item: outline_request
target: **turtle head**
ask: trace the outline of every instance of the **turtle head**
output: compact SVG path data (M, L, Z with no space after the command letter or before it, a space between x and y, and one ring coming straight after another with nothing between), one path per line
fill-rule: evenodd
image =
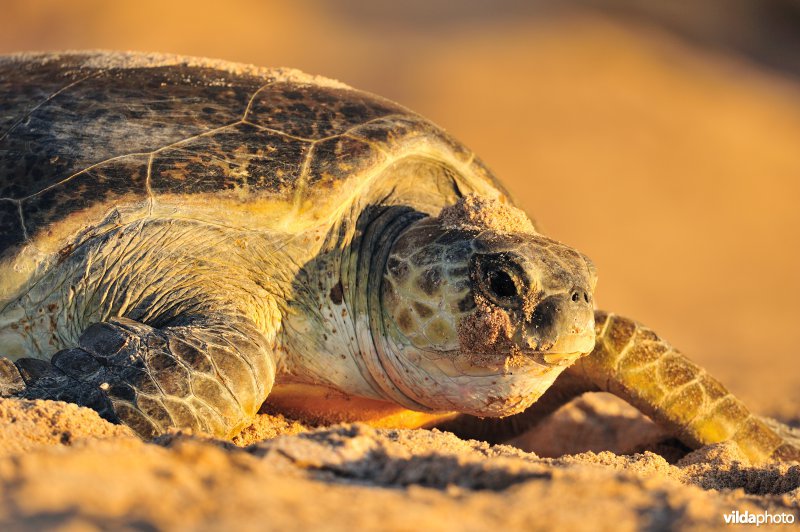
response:
M524 410L542 394L564 368L593 349L595 340L593 294L596 278L591 262L578 251L538 234L524 212L497 201L468 195L438 215L415 222L398 237L389 255L381 287L383 320L388 344L384 349L396 370L393 384L412 400L434 410L455 410L481 416L505 416Z

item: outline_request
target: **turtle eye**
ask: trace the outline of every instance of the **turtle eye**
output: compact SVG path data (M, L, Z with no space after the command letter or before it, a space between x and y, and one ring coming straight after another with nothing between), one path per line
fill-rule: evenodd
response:
M494 270L487 273L489 289L499 298L510 298L517 295L517 289L512 278L509 273L503 270Z
M526 286L525 277L520 266L512 259L504 254L493 254L491 255L478 255L473 257L473 278L480 292L491 301L500 306L514 308L521 306L520 294L524 292Z

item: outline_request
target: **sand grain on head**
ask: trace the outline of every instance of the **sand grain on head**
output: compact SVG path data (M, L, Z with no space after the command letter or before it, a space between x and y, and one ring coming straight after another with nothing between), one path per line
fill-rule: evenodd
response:
M483 197L476 194L469 194L461 198L454 204L443 208L439 216L443 228L448 229L477 230L492 230L500 232L535 233L535 229L529 217L521 210L503 202L498 199Z
M490 305L478 295L476 299L476 310L461 321L458 327L459 340L462 353L467 356L472 365L481 367L499 364L512 365L517 351L512 341L514 330L508 313L497 307Z

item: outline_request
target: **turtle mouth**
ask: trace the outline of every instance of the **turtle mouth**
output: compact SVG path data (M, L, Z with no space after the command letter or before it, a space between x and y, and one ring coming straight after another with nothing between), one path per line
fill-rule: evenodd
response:
M568 352L542 351L527 349L512 349L511 351L499 350L489 357L489 361L486 354L463 358L457 356L463 352L453 351L454 358L449 359L454 363L458 375L483 376L504 376L517 373L521 371L530 375L542 376L553 370L562 371L589 353L581 351Z
M544 345L540 342L530 339L520 346L522 354L533 359L541 364L552 366L566 366L570 365L580 358L588 354L595 348L595 336L593 328L589 334L568 334L559 338L554 342L548 342Z
M534 358L540 358L545 363L552 366L569 366L582 357L588 354L584 352L558 353L550 352L533 352Z

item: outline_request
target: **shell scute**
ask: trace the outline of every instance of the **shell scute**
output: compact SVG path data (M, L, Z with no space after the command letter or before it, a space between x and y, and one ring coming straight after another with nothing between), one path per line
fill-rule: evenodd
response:
M473 161L474 154L445 132L423 117L409 113L403 115L382 117L366 122L362 125L355 128L350 132L350 136L362 139L390 152L402 146L418 141L426 142L430 139L436 139L458 160L465 163Z
M366 168L373 167L385 158L384 154L363 141L345 136L339 136L315 143L313 155L310 161L308 181L308 186L331 186L336 183L344 181L348 176L361 175Z
M16 203L8 200L0 200L0 251L23 240L24 238L24 232L21 223L21 218L19 214L19 208Z
M97 71L41 103L10 131L0 142L5 167L0 182L0 197L19 199L31 196L91 166L124 154L147 153L169 144L241 120L252 93L265 81L243 80L232 86L223 85L221 74L210 69L170 67ZM19 87L27 87L33 82L0 65L0 77L8 78L10 93L15 94ZM54 74L61 71L54 66Z
M54 185L22 202L22 213L26 228L29 234L45 230L51 225L75 212L81 211L94 205L112 203L116 200L125 197L129 200L140 200L146 198L147 156L137 156L118 159L79 174L68 180Z
M273 132L263 130L246 123L239 123L208 135L204 135L159 152L154 157L151 179L151 188L155 194L201 193L240 190L273 192L279 195L295 190L310 144Z
M265 87L256 94L246 118L247 121L260 126L274 129L293 136L310 140L317 140L341 134L370 120L400 112L406 112L401 107L384 100L351 90L280 82L276 82Z
M0 138L4 138L11 129L17 124L25 121L30 113L41 104L56 94L89 75L79 69L69 69L57 72L47 65L30 62L14 63L13 70L0 67L0 96ZM19 84L19 79L26 79L26 84Z

